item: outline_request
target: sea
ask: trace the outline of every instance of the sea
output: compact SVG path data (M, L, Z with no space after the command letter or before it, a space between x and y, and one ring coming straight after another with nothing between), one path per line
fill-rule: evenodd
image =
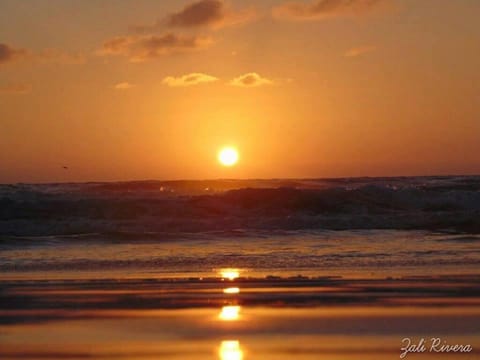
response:
M222 360L279 359L395 359L399 358L434 359L480 359L480 176L379 177L375 178L208 180L104 182L0 185L0 359L218 359ZM425 349L406 346L423 343Z

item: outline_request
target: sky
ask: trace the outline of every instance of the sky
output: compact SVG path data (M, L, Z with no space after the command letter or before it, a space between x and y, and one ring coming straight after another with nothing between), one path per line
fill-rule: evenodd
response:
M277 178L463 174L480 174L480 0L308 0L304 1L254 0L97 0L0 0L0 183L133 180L148 179ZM236 166L226 168L217 163L217 151L224 146L236 146L241 159Z

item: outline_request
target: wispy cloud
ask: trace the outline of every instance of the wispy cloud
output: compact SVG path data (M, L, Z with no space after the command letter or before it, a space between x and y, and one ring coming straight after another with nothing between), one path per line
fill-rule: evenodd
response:
M161 30L167 27L174 28L194 28L207 27L216 29L219 28L241 24L249 21L256 17L256 12L254 8L233 9L224 0L200 0L189 4L179 11L172 13L165 17L161 18L151 25L141 25L132 27L132 29L138 32L148 32Z
M48 63L71 64L71 65L84 64L87 60L86 55L81 52L70 52L52 48L48 48L50 49L45 49L36 54L32 55L36 60L43 63Z
M209 46L212 42L212 38L192 35L183 35L170 32L162 35L134 36L120 36L107 40L97 52L97 54L104 56L112 55L117 56L125 56L132 62L141 62L158 58L164 55L176 53L180 53L199 50Z
M127 90L132 88L136 86L137 85L132 84L128 82L121 82L114 85L114 89L119 90Z
M15 48L12 46L6 44L0 43L0 64L4 64L19 61L23 61L29 64L43 64L47 63L68 64L84 64L86 61L86 56L80 52L72 52L51 48L38 51L33 51L21 48Z
M13 62L26 57L29 53L27 50L23 49L17 49L9 45L4 43L0 43L0 65L8 63Z
M286 2L273 8L273 15L277 18L289 20L320 20L328 18L337 17L357 16L383 10L389 7L390 0L315 0L310 2L292 1Z
M129 27L132 33L107 39L95 53L101 56L126 56L130 62L141 62L158 58L165 55L195 51L207 48L215 42L211 36L195 34L188 30L201 28L216 29L248 22L256 17L256 10L252 7L237 9L232 8L225 0L198 0L186 5L181 9L160 18L151 25L138 25Z
M0 94L15 94L19 95L26 94L30 93L32 90L32 86L31 84L21 83L6 83L8 84L0 85Z
M273 81L266 78L260 76L258 73L253 72L251 73L247 73L235 78L228 83L233 86L246 87L254 87L273 84Z
M358 46L360 47L355 47L347 50L344 54L345 57L357 57L371 52L375 50L377 48L374 46Z
M183 87L190 86L218 81L219 79L213 76L202 73L191 73L179 77L175 77L169 76L164 78L162 82L166 85L172 87Z

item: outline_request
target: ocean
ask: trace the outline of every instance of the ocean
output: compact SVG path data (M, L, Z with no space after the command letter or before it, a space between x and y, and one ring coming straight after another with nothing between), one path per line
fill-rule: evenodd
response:
M127 182L0 185L0 358L10 359L120 359L246 359L397 359L407 339L416 343L426 340L425 352L405 355L421 359L437 358L440 352L448 358L476 359L480 348L480 176L438 176L430 177L175 181L133 181ZM438 351L442 345L471 345L472 351ZM431 339L440 339L441 346L433 346Z

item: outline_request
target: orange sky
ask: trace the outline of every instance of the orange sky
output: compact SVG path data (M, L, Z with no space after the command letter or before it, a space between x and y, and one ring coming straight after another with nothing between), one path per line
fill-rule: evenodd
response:
M0 183L106 180L368 176L452 174L480 174L480 110L480 2L476 0L394 0L238 1L204 0L198 1L108 0L90 1L76 0L0 0ZM232 168L221 167L216 160L217 150L224 145L237 146L241 160Z

